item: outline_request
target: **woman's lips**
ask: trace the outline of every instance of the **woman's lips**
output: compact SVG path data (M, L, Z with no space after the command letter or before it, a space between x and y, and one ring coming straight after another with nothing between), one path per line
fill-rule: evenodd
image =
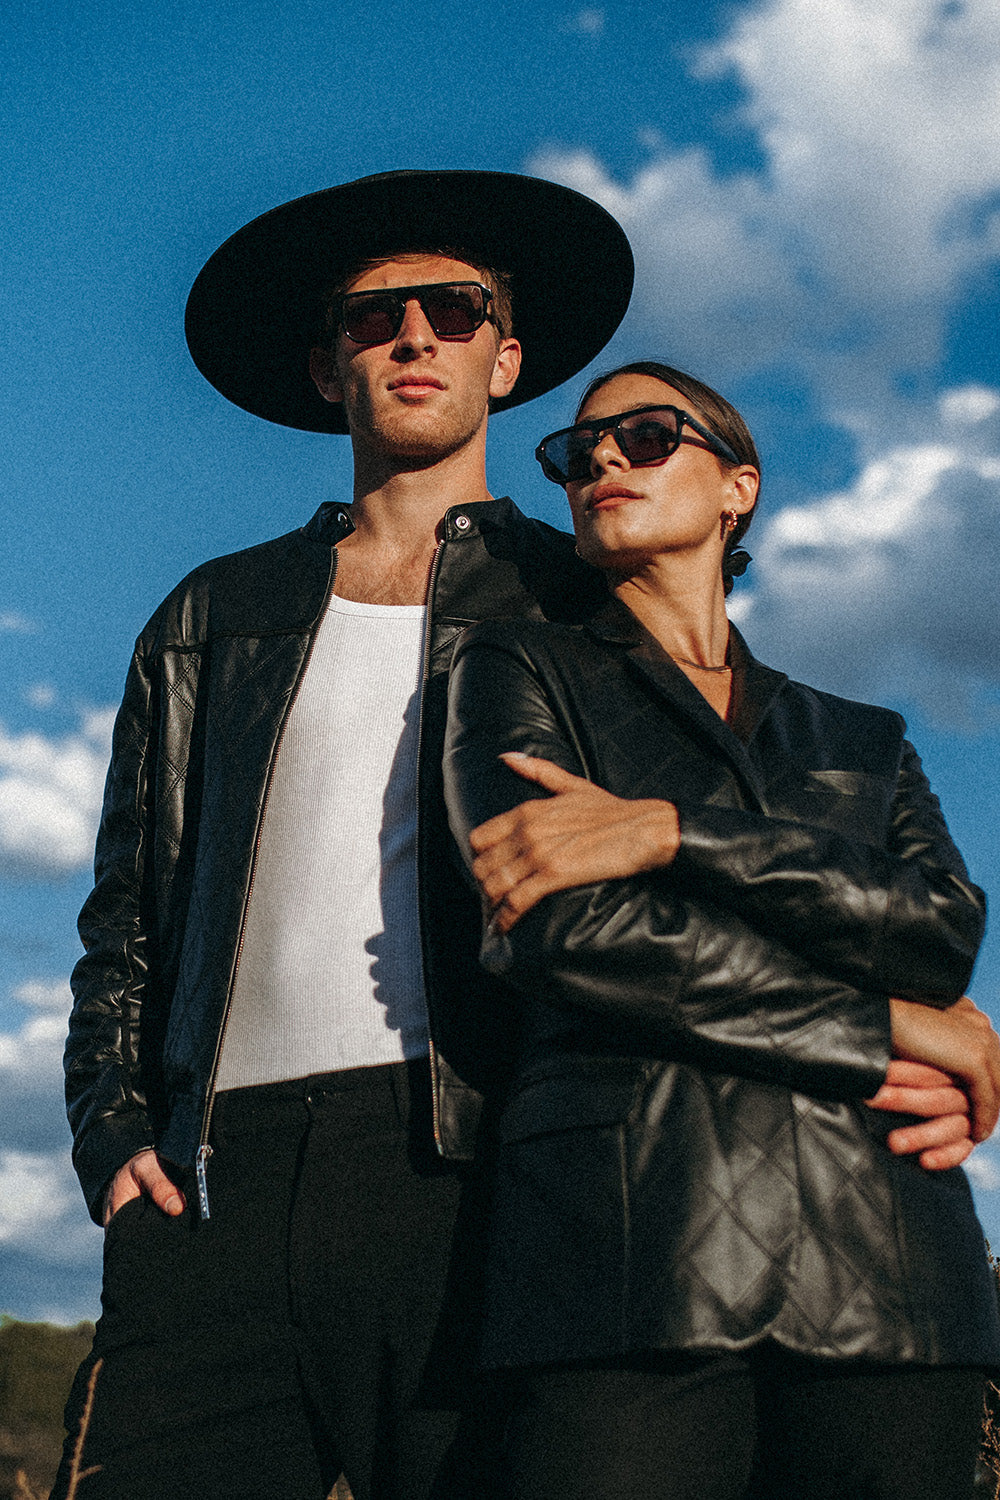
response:
M604 483L596 486L587 505L587 510L595 510L631 500L637 500L643 498L640 494L631 490L624 486L613 483Z

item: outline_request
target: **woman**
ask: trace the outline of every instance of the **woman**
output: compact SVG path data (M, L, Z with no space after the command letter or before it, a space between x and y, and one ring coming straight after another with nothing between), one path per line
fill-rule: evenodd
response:
M997 1047L986 1021L962 995L981 935L984 911L896 714L815 692L756 662L726 618L724 598L746 555L733 551L756 507L760 467L753 441L735 409L699 382L665 366L639 363L594 382L572 428L545 438L537 453L548 476L566 486L581 555L607 574L610 607L586 627L525 623L474 627L455 655L445 773L453 827L487 899L483 962L511 982L520 1034L519 1058L502 1116L485 1322L484 1365L509 1373L508 1463L515 1500L885 1497L968 1500L985 1373L1000 1351L995 1295L964 1173L948 1168L969 1150L949 1073L972 1095L972 1134L981 1139L997 1119ZM864 1103L875 1106L943 1117L907 1126Z

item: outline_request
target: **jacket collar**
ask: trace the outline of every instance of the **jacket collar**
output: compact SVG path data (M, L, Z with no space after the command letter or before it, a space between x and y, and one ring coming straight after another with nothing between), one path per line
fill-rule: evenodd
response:
M459 539L478 534L492 527L509 525L516 509L509 498L501 497L485 501L456 505L447 510L441 522L441 539L447 541ZM352 517L352 506L348 503L324 502L303 529L309 539L335 546L355 529Z
M351 505L332 502L324 502L302 529L304 534L311 540L335 546L355 529L351 514Z
M787 676L756 661L739 631L731 623L729 654L733 668L735 708L731 723L722 720L658 641L620 601L614 597L585 627L607 645L627 650L629 664L669 703L673 712L687 721L689 730L727 760L755 801L762 802L765 790L751 751L754 735L788 680Z

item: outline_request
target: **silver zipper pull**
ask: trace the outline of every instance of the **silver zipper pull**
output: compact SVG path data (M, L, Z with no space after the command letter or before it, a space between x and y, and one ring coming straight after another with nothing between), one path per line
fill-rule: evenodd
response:
M201 1220L208 1220L210 1216L206 1176L206 1164L208 1159L212 1154L212 1146L203 1143L198 1149L196 1156L196 1176Z

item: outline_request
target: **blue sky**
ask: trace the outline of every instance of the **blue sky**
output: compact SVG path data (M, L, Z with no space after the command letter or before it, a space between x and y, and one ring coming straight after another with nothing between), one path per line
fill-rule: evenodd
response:
M763 507L747 542L756 562L733 596L733 612L760 657L812 683L903 710L974 876L996 892L1000 670L993 581L1000 558L1000 152L1000 42L994 0L782 0L696 7L665 0L600 5L439 3L432 7L286 0L280 9L236 0L14 3L3 28L4 316L10 375L0 398L5 477L0 619L0 1306L21 1317L77 1318L96 1314L101 1246L69 1168L59 1069L78 908L85 894L112 717L135 634L163 594L194 563L299 525L322 499L350 493L347 440L281 430L231 407L197 375L182 339L183 302L204 259L238 226L277 203L336 182L395 167L475 167L534 172L589 192L619 216L635 247L638 275L631 311L600 365L641 357L665 358L715 383L744 410L765 457ZM581 380L494 421L489 464L490 486L550 521L566 522L561 499L531 458L537 437L569 420ZM1000 1149L988 1145L973 1157L974 1186L987 1233L1000 1244ZM972 995L1000 1021L1000 937L990 934Z

